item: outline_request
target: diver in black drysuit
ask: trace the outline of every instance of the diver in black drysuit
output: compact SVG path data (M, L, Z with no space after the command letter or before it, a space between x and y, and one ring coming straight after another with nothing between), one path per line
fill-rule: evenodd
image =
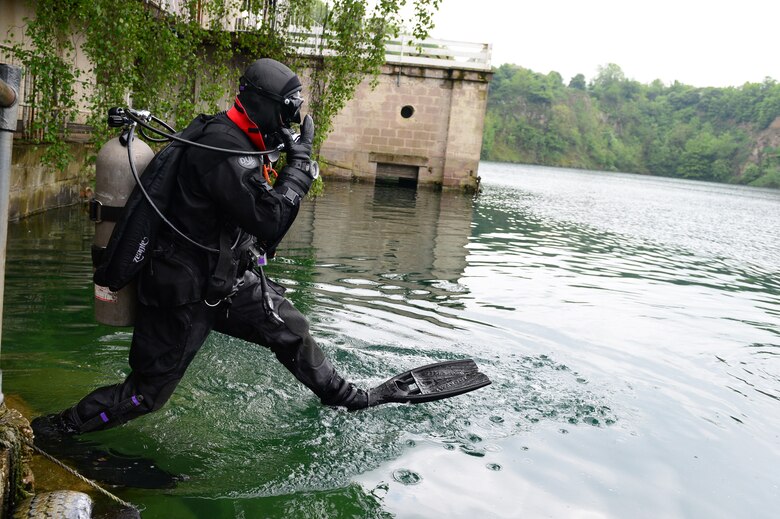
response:
M301 202L312 184L310 153L314 129L310 115L302 123L300 140L294 141L288 128L292 122L300 122L301 82L289 68L271 59L261 59L249 66L241 80L241 90L232 109L212 117L201 116L190 124L203 126L191 140L216 147L243 150L259 150L283 142L288 161L272 187L261 172L260 157L231 155L192 146L183 154L167 217L180 231L198 243L220 250L219 254L202 250L162 225L151 258L138 278L139 306L128 360L132 371L123 383L96 389L68 410L32 421L37 434L46 434L53 424L59 432L82 433L112 427L161 408L169 398L212 329L271 349L280 362L327 405L358 409L369 406L367 393L344 380L311 337L306 318L285 299L283 287L262 279L250 266L249 248L254 244L271 254L296 217ZM273 305L263 300L267 292Z

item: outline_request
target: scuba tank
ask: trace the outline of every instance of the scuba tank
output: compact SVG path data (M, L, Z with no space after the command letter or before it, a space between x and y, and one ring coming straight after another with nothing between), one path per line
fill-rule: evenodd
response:
M127 133L106 142L97 155L96 166L95 193L90 202L90 217L95 223L95 232L92 249L93 266L98 266L101 254L105 249L114 228L128 199L136 184L128 159ZM137 297L135 283L132 283L115 292L104 286L94 284L95 319L100 323L113 326L131 326L134 322ZM133 156L138 171L142 173L155 154L145 142L135 138L132 148Z

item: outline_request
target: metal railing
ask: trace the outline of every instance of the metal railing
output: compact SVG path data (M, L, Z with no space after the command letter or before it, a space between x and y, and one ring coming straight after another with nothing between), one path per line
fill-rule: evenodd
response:
M178 0L145 0L147 4L157 8L162 11L165 11L174 14L181 14L183 10L183 7Z

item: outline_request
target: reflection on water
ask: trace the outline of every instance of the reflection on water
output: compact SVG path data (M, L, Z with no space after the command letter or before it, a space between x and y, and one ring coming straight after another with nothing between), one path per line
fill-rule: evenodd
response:
M144 517L571 517L772 517L780 502L777 481L780 373L776 362L780 353L780 193L773 191L613 174L482 164L484 192L477 201L463 195L356 184L328 183L326 196L306 204L269 271L290 288L290 299L309 317L315 337L343 372L363 386L377 384L392 374L432 361L472 357L493 380L492 386L458 398L419 406L389 406L352 414L324 408L263 350L214 333L167 406L155 415L97 436L110 446L153 456L163 467L186 476L178 488L166 494L137 491L118 492L147 507ZM98 326L92 320L89 254L91 227L78 209L51 212L10 226L3 353L4 392L18 394L36 413L60 409L95 385L114 382L125 373L129 331Z

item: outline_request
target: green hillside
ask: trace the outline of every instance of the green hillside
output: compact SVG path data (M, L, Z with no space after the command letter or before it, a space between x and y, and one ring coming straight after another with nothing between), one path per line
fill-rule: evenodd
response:
M626 78L618 65L610 64L600 70L598 76L588 83L580 73L566 85L558 72L543 75L515 65L503 65L496 70L490 87L483 139L482 158L486 160L617 171L737 183L780 188L780 84L768 77L762 84L749 83L737 88L699 88L678 83L664 85L660 80L647 85Z

